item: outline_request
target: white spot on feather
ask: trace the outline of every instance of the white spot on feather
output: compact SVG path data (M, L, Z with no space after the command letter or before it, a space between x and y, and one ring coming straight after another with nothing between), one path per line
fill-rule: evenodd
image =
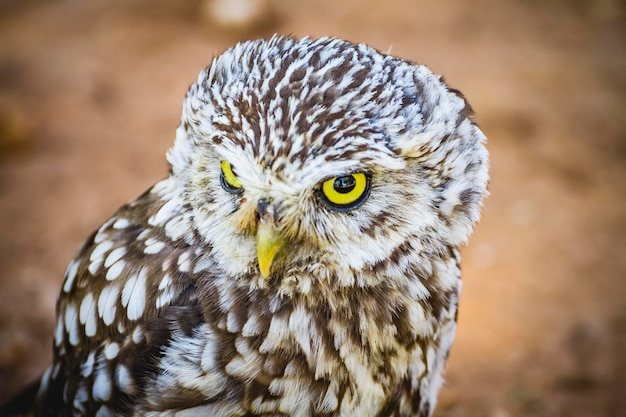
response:
M124 260L120 260L116 262L108 269L106 276L106 280L111 281L117 279L121 273L124 269L126 263Z
M83 377L87 377L91 375L93 368L95 360L95 351L91 351L88 356L86 360L86 361L81 364L81 374Z
M102 290L98 299L98 312L100 316L103 320L106 325L110 325L114 321L119 291L119 287L116 285L109 285Z
M56 379L57 378L60 371L61 365L61 363L60 362L56 362L52 369L52 379Z
M171 280L170 275L166 273L163 277L159 284L158 289L161 290L165 289L165 288L171 284Z
M134 383L131 375L127 367L122 364L118 364L116 368L115 375L115 382L118 388L123 392L130 394L134 394Z
M117 357L117 355L119 352L119 344L115 342L114 342L106 344L104 350L104 354L106 358L106 359L111 360Z
M87 391L87 387L85 385L85 381L78 387L74 396L73 405L75 414L86 415L85 404L89 399L89 396ZM77 410L80 413L76 413Z
M116 229L123 229L128 227L131 225L130 221L124 218L120 218L113 224L113 228Z
M177 240L181 238L184 234L188 232L190 228L188 223L188 219L186 217L180 216L174 218L167 222L165 226L165 231L167 236L173 240Z
M144 340L143 330L141 326L137 326L133 331L132 336L132 340L136 345Z
M241 329L241 326L236 313L232 311L230 311L227 315L227 320L226 324L227 330L231 333L239 333Z
M55 344L57 347L60 346L63 341L64 331L65 330L64 325L64 317L59 317L57 320L55 331L54 340L55 340Z
M166 257L162 264L162 270L165 271L171 266L172 261L172 257Z
M126 283L122 292L122 305L127 307L127 316L129 320L136 320L142 316L145 308L146 300L146 290L147 268L140 269L138 273L130 277Z
M284 344L289 337L290 332L287 317L283 317L279 315L274 315L271 321L267 335L258 350L262 353L271 353Z
M152 233L152 229L145 229L137 236L136 240L140 241L143 240L144 240Z
M50 378L52 371L52 366L48 367L41 379L41 381L37 396L38 397L40 397L43 393L47 391Z
M98 271L103 262L102 258L98 258L93 261L90 264L88 268L89 272L93 275L95 275Z
M104 264L105 267L108 268L113 264L123 257L126 253L126 247L121 246L115 249L110 252L105 261Z
M94 238L94 243L98 244L102 242L107 239L108 239L109 236L108 235L104 230L105 230L105 228L101 228L98 232Z
M66 307L64 317L66 330L69 336L69 341L72 346L77 346L79 342L78 325L77 321L78 315L76 308L73 304L68 304Z
M177 208L178 203L175 199L171 199L161 207L161 208L155 215L151 217L148 221L150 225L157 226L161 225L173 217Z
M176 294L176 293L174 289L175 288L169 287L158 296L155 304L156 308L160 308L170 303Z
M72 260L69 264L65 274L66 278L63 288L63 292L67 293L71 290L73 283L76 277L78 268L80 264L80 262L76 260Z
M160 252L165 246L165 243L154 238L148 238L145 242L146 248L145 246L144 253L147 254L156 254Z
M112 390L111 381L109 376L108 369L105 365L96 369L95 377L92 390L93 399L96 400L107 401L110 399Z
M202 352L201 360L200 364L202 369L206 372L210 372L216 369L216 359L219 355L219 349L213 338L209 337L206 341L206 343Z
M189 272L191 268L191 263L189 257L190 259L191 251L187 251L182 253L178 259L177 263L180 271L183 272Z
M241 334L245 337L249 337L259 335L261 332L261 328L260 317L255 311L250 311L250 315L247 320L243 327Z
M114 242L110 240L106 240L97 245L93 250L90 255L89 261L93 261L97 259L102 258L103 258L106 253L114 246Z
M80 322L85 326L85 332L86 336L91 337L95 335L97 330L96 311L96 307L94 299L92 293L88 293L83 299L80 306L79 317Z

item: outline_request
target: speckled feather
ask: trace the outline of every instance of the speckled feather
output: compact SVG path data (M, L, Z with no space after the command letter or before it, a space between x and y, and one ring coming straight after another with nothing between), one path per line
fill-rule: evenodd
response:
M488 179L485 137L470 119L471 109L463 97L423 66L380 53L369 47L330 38L316 40L276 37L266 40L242 43L218 56L189 89L173 148L169 152L170 176L124 207L90 237L68 268L57 308L58 320L54 338L54 362L42 379L36 407L38 416L256 416L431 416L442 381L441 374L454 336L460 280L459 245L465 244L477 219ZM369 197L359 208L339 212L321 202L320 183L328 178L364 171L372 178ZM287 244L275 258L269 278L259 272L256 243L259 201L271 201L276 227ZM220 160L229 160L244 191L230 194L220 184Z

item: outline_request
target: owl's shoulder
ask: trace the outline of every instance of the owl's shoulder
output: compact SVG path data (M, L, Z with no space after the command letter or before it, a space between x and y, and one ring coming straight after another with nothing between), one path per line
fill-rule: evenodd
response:
M121 208L89 237L67 268L64 282L57 306L57 321L54 338L54 362L43 378L38 402L45 406L44 414L58 410L77 410L94 416L100 408L122 415L125 409L138 399L146 383L158 370L157 363L162 355L161 348L169 343L174 334L189 334L203 319L197 296L197 290L192 281L190 261L193 256L193 236L177 235L177 227L186 228L182 206L174 196L163 192L164 183L157 185Z
M79 324L83 325L84 334L89 337L96 333L108 335L107 328L123 334L128 326L153 316L157 309L167 305L189 285L195 237L190 233L177 235L175 222L189 222L179 198L162 193L160 183L139 197L123 206L86 240L76 256L67 267L58 305L59 316L77 314ZM70 344L80 345L81 332L69 327L66 331ZM189 230L187 223L179 227ZM151 299L157 300L151 305L147 301ZM58 333L57 339L64 336Z

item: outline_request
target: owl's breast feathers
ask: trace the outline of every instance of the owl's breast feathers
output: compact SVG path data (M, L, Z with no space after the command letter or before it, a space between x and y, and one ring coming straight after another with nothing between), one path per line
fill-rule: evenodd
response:
M218 266L211 248L189 227L193 215L166 180L126 206L94 233L68 268L58 306L58 318L54 341L54 362L43 377L38 399L38 415L174 415L176 410L189 409L190 415L236 416L253 415L332 416L428 416L436 400L435 395L441 383L440 374L454 335L459 272L456 248L432 260L428 267L407 266L406 286L398 286L395 280L376 279L376 285L331 289L327 282L315 282L307 294L279 291L279 283L261 288L252 284L259 274L257 270L240 277L225 276ZM377 274L375 266L359 273Z

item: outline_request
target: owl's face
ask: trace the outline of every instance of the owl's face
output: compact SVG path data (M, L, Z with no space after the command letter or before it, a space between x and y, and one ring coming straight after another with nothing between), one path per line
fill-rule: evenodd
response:
M193 207L193 222L223 271L236 276L248 276L260 286L277 279L279 284L305 293L315 281L340 285L372 286L377 279L403 279L403 257L435 254L447 245L464 243L478 217L478 207L486 192L487 172L483 135L468 118L469 111L463 98L450 90L424 67L381 54L365 45L356 46L336 40L296 40L280 38L264 43L248 43L235 47L214 60L188 92L175 145L169 153L173 179L181 181L186 199ZM386 265L383 261L395 257L397 261Z

